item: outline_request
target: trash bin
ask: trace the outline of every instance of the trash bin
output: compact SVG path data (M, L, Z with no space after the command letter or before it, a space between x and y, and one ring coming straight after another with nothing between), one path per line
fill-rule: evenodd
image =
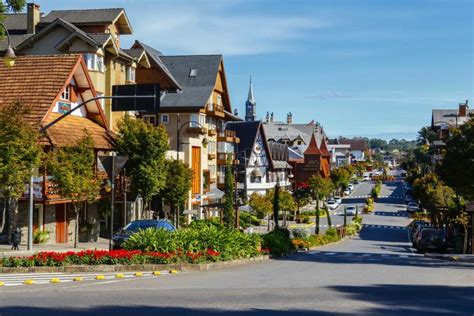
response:
M12 243L12 250L19 250L19 245L21 242L21 230L18 228L16 228L12 233L11 237Z

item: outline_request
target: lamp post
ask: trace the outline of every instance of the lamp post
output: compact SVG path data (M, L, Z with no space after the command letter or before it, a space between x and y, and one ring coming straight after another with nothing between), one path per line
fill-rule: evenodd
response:
M0 22L0 25L5 31L7 39L7 48L5 52L4 59L5 66L9 68L13 67L15 62L16 56L14 50L11 45L11 41L10 36L8 30L4 24Z

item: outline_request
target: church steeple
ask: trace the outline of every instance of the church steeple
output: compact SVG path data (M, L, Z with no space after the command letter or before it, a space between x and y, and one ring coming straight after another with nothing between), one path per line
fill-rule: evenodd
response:
M249 89L248 96L246 103L246 111L245 120L248 121L256 121L256 102L254 96L252 82L252 78L250 77Z

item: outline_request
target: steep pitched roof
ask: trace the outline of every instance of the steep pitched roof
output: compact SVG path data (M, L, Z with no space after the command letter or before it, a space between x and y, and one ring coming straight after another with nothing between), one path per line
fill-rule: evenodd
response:
M318 147L318 144L317 146L315 135L313 134L311 138L310 142L304 153L304 155L308 154L311 155L322 155L322 153Z
M56 19L60 18L74 24L81 25L90 25L102 23L115 23L121 20L118 24L120 33L125 34L131 34L132 32L131 26L123 8L106 8L102 9L90 9L68 10L54 10L50 12L40 20L40 24L45 24L50 23Z
M245 156L247 159L250 158L257 137L258 131L263 131L261 121L254 121L250 122L240 121L238 122L230 122L226 124L226 129L231 130L236 132L236 136L240 138L240 142L238 146L239 151L245 151ZM267 153L270 153L266 147ZM266 139L262 140L266 143ZM264 136L262 133L262 139Z
M44 126L58 117L59 113L50 113L58 96L63 90L66 84L74 77L76 85L84 89L84 99L96 96L81 55L52 55L48 56L19 56L13 68L8 68L0 61L0 108L16 102L31 108L31 112L25 119L35 126ZM96 102L90 102L84 106L93 118L72 116L67 117L46 131L47 140L46 144L61 146L71 145L74 141L83 137L85 128L89 131L97 148L105 149L111 147L110 141L112 136L108 131L100 105ZM98 124L95 120L101 121L103 125Z
M27 30L27 17L26 13L18 13L16 14L5 14L5 18L4 22L3 22L5 26L9 31L10 35L17 34L25 34Z
M323 157L330 157L330 155L327 145L326 140L322 139L321 141L320 150L322 154Z
M222 60L222 55L187 55L185 56L161 56L160 58L168 69L173 75L183 88L182 92L174 94L169 94L165 96L161 103L161 108L203 108L208 101L211 94L214 88L220 64ZM189 76L192 69L197 69L197 76Z

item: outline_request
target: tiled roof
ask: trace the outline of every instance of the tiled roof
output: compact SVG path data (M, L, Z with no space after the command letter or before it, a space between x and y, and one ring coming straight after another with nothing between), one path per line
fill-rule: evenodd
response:
M69 10L54 10L50 12L45 16L41 19L41 23L48 23L53 21L58 18L61 18L71 23L78 24L84 24L104 22L110 23L114 21L124 9L122 8L108 8L104 9L91 9Z
M359 150L363 151L367 149L368 147L367 142L365 139L361 138L354 138L350 139L344 138L339 138L338 140L339 144L348 144L352 147L349 148L352 150Z
M94 122L90 119L73 115L69 115L51 127L46 132L48 137L52 145L60 147L69 146L76 144L86 135L86 131L91 137L94 143L94 148L99 149L108 149L112 148L113 140L113 134L107 132L105 128ZM45 120L45 124L51 122L62 114L57 113L50 113L47 120Z
M16 14L7 14L6 13L4 23L5 27L9 30L10 34L20 34L26 33L27 27L27 17L26 13L20 13Z
M323 157L330 157L330 153L329 153L327 145L325 140L322 140L321 143L320 149Z
M18 101L24 105L31 107L32 112L27 119L37 126L46 114L56 97L60 92L69 75L78 61L78 55L52 55L50 56L19 56L16 60L14 67L10 68L6 67L3 62L0 62L0 107Z
M316 142L315 135L313 134L311 138L310 142L304 153L306 156L306 154L315 155L320 155L322 154Z

